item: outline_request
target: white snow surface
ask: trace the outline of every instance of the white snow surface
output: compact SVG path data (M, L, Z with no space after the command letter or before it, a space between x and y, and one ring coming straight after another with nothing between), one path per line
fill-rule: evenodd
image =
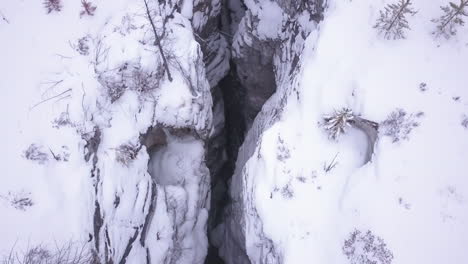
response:
M343 253L344 242L354 230L370 231L384 240L387 248L393 252L393 263L468 263L468 179L468 129L462 125L463 116L468 112L468 75L466 69L468 58L468 30L465 25L452 39L435 39L431 33L436 27L430 20L441 15L440 7L445 1L412 1L418 13L408 19L411 29L403 40L384 40L373 27L381 9L391 1L360 0L356 1L331 1L318 31L309 35L302 58L303 63L298 94L292 93L280 120L264 132L259 141L256 151L243 167L239 168L245 181L245 197L253 198L253 208L261 219L255 219L250 211L245 214L247 251L251 259L256 263L259 246L255 231L261 220L264 234L272 240L284 263L351 263ZM380 132L371 162L364 164L367 142L363 133L352 129L337 141L331 141L321 125L323 116L346 106L363 117L376 122L383 122L391 112L398 108L404 109L408 114L421 111L425 114L418 120L419 126L412 129L408 139L395 142ZM336 154L337 166L327 173L324 167L331 163ZM288 87L280 86L276 94L287 93ZM426 91L420 89L420 83L426 83Z

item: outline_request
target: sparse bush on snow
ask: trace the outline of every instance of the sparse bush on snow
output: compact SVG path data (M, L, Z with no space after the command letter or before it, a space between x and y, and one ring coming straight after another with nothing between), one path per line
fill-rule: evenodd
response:
M23 251L12 249L8 255L2 257L1 262L3 264L98 264L99 262L95 253L85 245L80 246L76 243L70 242L63 245L55 245L55 249L51 250L45 246L39 245L29 248Z
M352 110L348 108L343 108L340 110L335 110L333 114L324 117L324 127L328 134L330 139L336 140L341 134L345 133L346 129L351 126L351 122L355 117L355 116Z
M130 142L121 145L115 150L116 154L116 161L127 167L130 165L133 160L137 157L138 153L141 148L141 145L135 144Z
M22 211L26 211L27 208L33 206L34 204L31 198L30 199L31 193L23 191L15 192L11 192L10 190L6 196L0 195L0 199L1 198L10 204L14 208Z
M90 39L88 36L84 36L84 37L78 39L77 43L73 48L80 54L84 56L90 55L89 54L89 43Z
M97 78L106 90L107 95L112 103L116 101L128 90L133 90L140 94L145 95L159 88L160 82L163 78L164 74L164 67L157 67L154 72L146 69L138 62L126 62L115 69L103 72Z
M425 92L428 88L427 89L427 84L424 82L423 82L419 84L419 87L420 91Z
M81 0L82 7L83 9L80 13L80 17L85 16L83 15L93 16L97 8L94 4L93 6L92 3L86 0Z
M441 36L448 38L456 34L457 32L457 27L463 26L465 22L464 22L463 18L468 16L468 10L464 10L468 7L468 0L460 0L460 3L458 5L452 2L445 6L441 6L441 11L442 9L444 15L431 21L437 24L436 29L433 33L438 37Z
M32 161L38 162L39 164L43 164L47 162L49 158L49 157L46 151L44 151L42 146L34 144L31 144L23 153L24 158L25 158Z
M48 14L55 11L56 12L60 12L62 8L62 4L61 0L44 0L43 4L46 9Z
M393 253L388 249L386 244L383 239L375 235L369 230L364 233L358 230L354 230L344 242L344 244L342 248L343 252L346 256L351 264L391 264L393 259Z
M282 138L279 135L278 137L278 144L277 155L277 159L280 161L285 161L285 160L290 158L290 153L289 149Z
M384 11L380 11L380 16L374 26L374 28L378 29L379 33L383 35L386 39L405 39L405 31L410 29L406 16L417 14L411 7L411 0L401 0L395 4L389 4L385 6Z
M291 183L289 183L287 184L281 188L281 193L284 198L288 199L292 199L294 196L294 192L291 186Z
M419 112L415 114L408 114L402 109L397 109L390 114L385 121L380 124L383 130L384 135L391 137L393 143L397 142L401 140L408 140L412 129L419 126L417 119L423 116L424 114L423 112Z

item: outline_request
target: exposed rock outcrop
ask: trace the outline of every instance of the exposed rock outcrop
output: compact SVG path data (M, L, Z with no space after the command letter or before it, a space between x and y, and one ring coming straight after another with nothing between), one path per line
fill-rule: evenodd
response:
M160 34L172 79L158 71L163 62L154 41L147 18L134 15L143 3L130 4L128 12L121 18L116 15L114 23L118 25L122 19L122 28L114 29L111 23L102 30L96 53L105 51L105 56L93 65L98 77L97 88L108 92L93 98L98 106L85 120L87 126L96 127L94 135L87 143L87 159L93 162L94 191L93 195L95 208L92 218L92 239L97 257L104 263L203 263L208 248L206 229L209 206L209 173L205 161L204 145L212 129L212 103L209 81L206 77L202 51L194 36L191 24L187 17L187 6L178 7L176 3L161 1L149 3L150 13L157 26L156 34ZM193 14L209 17L216 6L201 10L196 4ZM203 48L210 50L215 43L223 43L220 37L209 36L211 45ZM213 83L220 78L217 73L208 73ZM213 58L214 68L221 69L219 58ZM126 46L112 45L115 38ZM212 49L213 54L222 54ZM155 76L154 82L147 81ZM99 140L92 141L98 135Z

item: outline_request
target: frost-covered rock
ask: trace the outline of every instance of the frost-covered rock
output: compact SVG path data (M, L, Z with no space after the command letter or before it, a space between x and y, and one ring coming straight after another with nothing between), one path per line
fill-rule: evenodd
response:
M322 16L323 4L321 0L305 2L297 1L278 1L250 0L245 2L247 9L238 26L233 38L233 57L240 83L245 89L245 114L249 123L251 123L267 99L276 91L278 84L282 81L289 79L280 75L291 75L296 68L303 45L303 41L314 27L314 22L318 22ZM287 66L291 72L286 71Z

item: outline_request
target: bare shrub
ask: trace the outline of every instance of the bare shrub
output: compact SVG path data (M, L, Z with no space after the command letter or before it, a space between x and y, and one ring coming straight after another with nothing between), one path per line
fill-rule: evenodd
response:
M74 125L70 119L69 114L68 112L62 112L59 116L52 121L52 127L57 129L68 126L73 127Z
M141 145L135 144L130 142L121 145L115 150L116 152L116 161L127 167L131 164L131 163L137 156L140 149L141 149Z
M92 3L86 0L81 0L82 7L83 9L80 13L80 18L85 15L92 16L94 16L94 14L97 8L96 6L92 5Z
M468 115L463 115L462 119L461 124L464 128L468 129Z
M141 95L146 95L158 88L164 75L164 68L158 67L155 71L151 71L142 67L140 62L126 62L115 69L106 71L99 74L98 79L104 87L111 102L112 103L116 101L124 94L126 90L131 90L135 91Z
M297 176L296 178L299 182L304 183L308 182L307 181L307 178L301 175L302 176Z
M1 264L99 264L99 261L95 253L84 244L79 247L78 243L70 242L63 245L56 245L54 250L52 250L42 245L37 245L29 248L24 251L16 251L13 247L8 256L4 256L1 260Z
M95 71L98 75L99 73L97 70L97 66L106 61L107 61L108 56L110 48L109 46L105 44L102 38L103 37L94 37L96 38L92 38L93 50L93 55L92 53L93 59L93 63L95 67Z
M384 38L389 39L403 39L406 37L404 31L410 29L408 22L406 18L407 15L413 15L417 13L411 7L411 0L401 0L395 4L389 4L383 9L386 11L380 11L380 16L374 26L374 28L378 29L379 33L384 35Z
M61 0L44 0L43 3L43 4L46 9L48 14L49 14L52 12L60 12L62 8L62 5Z
M420 91L425 92L427 89L427 84L425 82L421 82L419 85L419 87Z
M49 157L47 153L44 151L42 146L38 145L37 145L33 143L23 152L23 157L29 160L37 162L40 164L44 164L48 161Z
M78 44L74 45L74 49L80 54L84 56L90 55L89 54L89 48L90 50L89 43L90 39L88 36L84 36L84 37L78 39L77 43Z
M408 114L402 109L397 109L390 114L385 121L381 123L383 130L384 135L388 136L392 138L392 142L395 143L401 140L408 140L412 129L419 126L417 119L423 116L425 114L422 112L418 112L415 114Z
M278 138L278 143L277 156L277 160L282 161L284 161L290 158L291 157L289 149L282 138L279 135Z
M344 244L342 248L343 252L346 256L351 264L391 264L393 259L393 253L388 249L386 244L383 239L375 235L369 230L365 234L358 230L355 230L350 234L348 239L344 241Z
M156 71L149 71L143 68L139 64L132 70L132 76L133 86L130 88L141 94L147 94L153 91L157 88L159 88L160 82L163 78L164 74L164 69L161 64L157 67Z
M1 195L0 198L1 198L7 202L13 207L18 210L25 211L29 207L33 206L34 204L31 198L30 199L31 194L32 193L23 191L15 192L11 192L11 191L5 196Z
M287 184L281 188L281 193L284 198L288 199L292 199L294 196L294 192L292 188L290 183Z
M351 126L351 121L354 120L355 116L352 110L348 108L343 108L340 110L335 110L333 114L328 115L324 117L324 127L328 134L330 139L336 140L341 134L345 133L346 128Z
M436 29L433 33L436 37L443 36L446 38L449 38L457 33L457 27L463 26L465 22L464 23L463 17L468 17L468 10L464 9L468 7L468 0L460 0L460 3L458 5L452 2L449 2L449 5L443 6L440 7L444 14L440 17L431 21L437 24Z

